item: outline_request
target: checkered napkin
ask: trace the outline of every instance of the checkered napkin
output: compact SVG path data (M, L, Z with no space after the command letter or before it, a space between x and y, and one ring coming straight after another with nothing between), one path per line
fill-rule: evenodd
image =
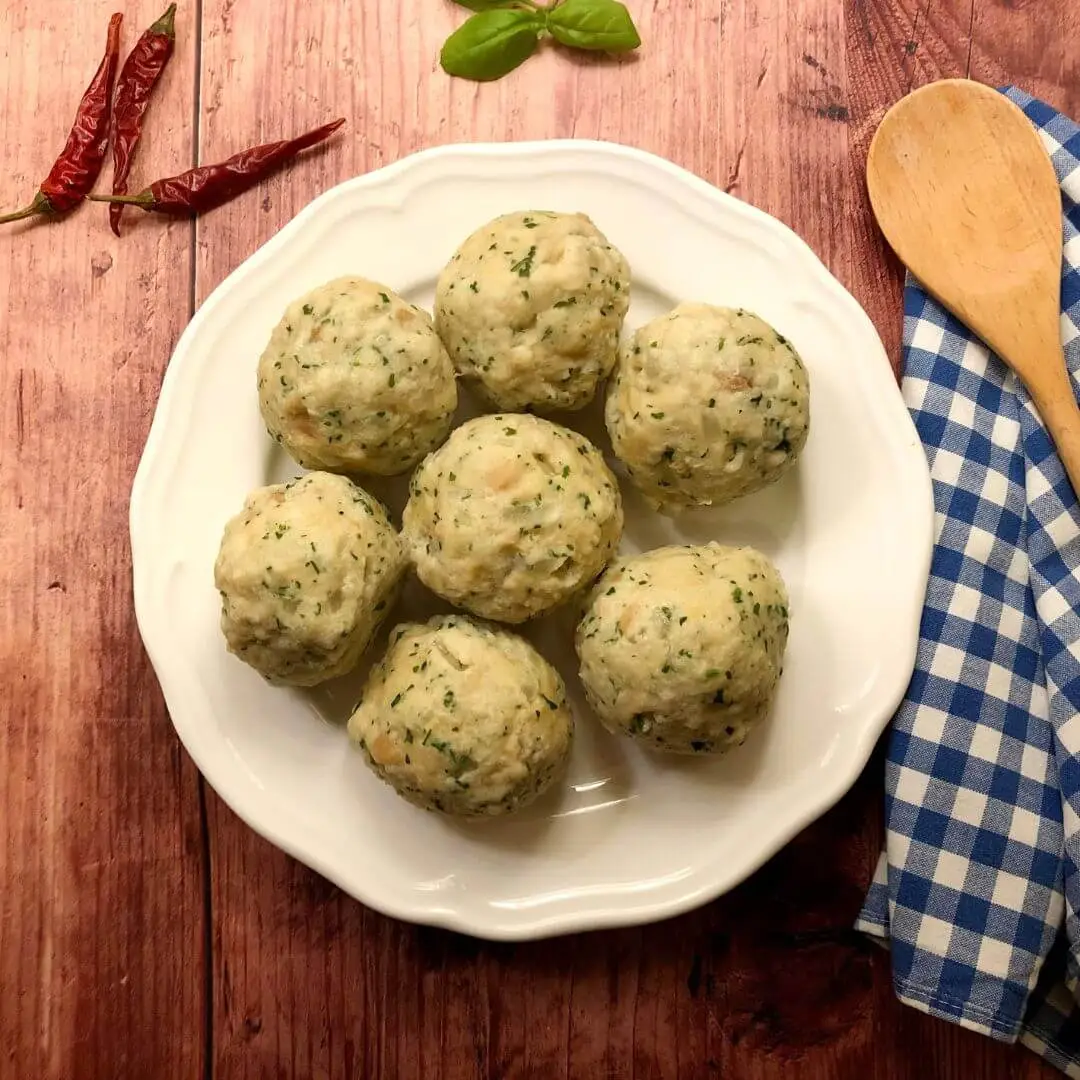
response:
M889 736L886 776L887 845L857 925L890 942L895 992L907 1004L1006 1041L1021 1039L1067 1073L1080 1079L1080 592L1080 507L1029 396L1006 366L909 279L905 292L903 393L929 457L936 509L936 539L914 674ZM1074 382L1080 378L1080 127L1037 100L1011 88L1005 91L1037 127L1061 181L1064 218L1062 338Z

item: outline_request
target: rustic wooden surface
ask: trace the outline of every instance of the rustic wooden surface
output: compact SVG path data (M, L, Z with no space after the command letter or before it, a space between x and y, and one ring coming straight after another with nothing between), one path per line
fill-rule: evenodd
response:
M617 63L547 53L494 86L450 81L435 68L439 43L465 13L445 0L302 4L271 0L189 0L180 7L178 45L136 166L136 182L341 114L351 118L345 139L196 225L130 216L122 241L109 233L104 212L87 207L62 225L13 226L0 233L0 1076L72 1080L315 1077L335 1080L533 1078L825 1078L1024 1080L1057 1075L1032 1056L928 1019L894 1002L886 957L849 932L880 843L880 760L840 805L728 898L665 925L538 944L497 946L396 923L366 910L253 835L204 785L174 736L131 615L126 500L171 347L193 310L234 267L326 186L426 146L460 140L599 135L665 155L795 226L872 314L894 358L899 341L899 271L871 227L861 177L867 143L884 109L910 87L946 74L1014 82L1080 115L1080 7L1067 0L629 0L646 44L638 59ZM0 0L0 130L4 203L27 200L62 142L75 100L100 57L110 0L58 3ZM127 44L158 14L164 0L126 3Z

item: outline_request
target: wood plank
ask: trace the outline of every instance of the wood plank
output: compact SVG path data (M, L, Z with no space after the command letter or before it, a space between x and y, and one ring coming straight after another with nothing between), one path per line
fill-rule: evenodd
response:
M128 493L167 357L189 314L190 225L135 222L121 242L112 237L102 208L84 208L62 223L6 226L0 233L0 591L0 829L0 1075L57 1079L133 1076L191 1080L203 1069L203 877L196 775L171 730L157 685L138 641L132 610L127 534ZM5 148L4 204L27 201L62 146L80 95L100 59L112 1L88 0L78 5L5 3L0 11L0 142ZM195 47L191 23L181 22L180 47L164 83L143 165L190 160ZM125 46L160 13L160 0L126 4Z
M1014 83L1074 118L1080 117L1080 6L1067 0L1041 4L1037 11L1031 4L978 1L974 11L970 60L970 77L996 85Z
M6 709L0 755L6 843L0 851L0 942L0 1059L19 1076L192 1076L202 1069L202 864L194 772L166 725L161 700L133 631L126 557L126 495L167 354L185 318L190 227L139 220L117 245L99 215L85 211L65 226L17 227L1 233L0 464L13 481L0 490L0 556L7 607L0 615L0 690ZM364 910L256 838L210 798L215 848L215 1011L218 1075L585 1076L778 1076L796 1066L808 1075L1056 1076L1033 1059L895 1006L884 959L846 934L877 847L878 766L849 798L742 889L704 910L660 926L535 945L492 946L392 922ZM421 146L452 139L600 135L659 151L790 221L869 308L890 344L898 338L897 274L878 246L860 198L860 155L881 111L913 82L965 70L994 83L1010 79L1077 112L1076 10L1062 0L1040 5L890 2L804 3L762 12L752 3L702 3L691 13L658 3L639 16L652 56L620 66L548 55L494 88L450 83L432 69L438 45L460 12L408 12L387 1L322 13L276 5L237 12L224 0L207 5L204 112L206 157L341 110L363 121L345 159L317 158L268 188L255 216L239 202L207 218L200 233L200 296L323 186ZM100 41L40 6L6 4L0 13L4 89L0 136L10 149L12 187L31 190L59 145L78 90L98 59ZM143 180L189 160L193 46L181 15L181 43L140 159ZM159 12L145 3L129 11L128 42ZM83 4L78 18L103 28L109 5ZM59 318L41 318L41 297L58 297ZM298 88L287 110L280 100L283 82ZM42 132L56 116L55 148ZM807 895L784 896L791 880Z
M900 1007L892 996L887 957L849 932L880 844L880 757L853 793L748 883L716 904L659 926L516 946L492 945L394 922L365 910L252 834L212 794L208 800L213 863L215 1073L225 1078L273 1075L450 1077L787 1077L794 1068L807 1077L1054 1076L1025 1050L1008 1049ZM439 44L464 14L447 3L419 6L379 0L349 7L207 0L204 13L202 158L214 160L239 145L345 114L353 121L345 141L199 223L197 284L200 301L238 263L326 186L425 146L460 140L578 136L617 139L664 155L777 215L797 229L871 312L895 358L899 340L899 272L876 237L862 191L862 158L877 118L914 81L966 68L970 27L981 27L992 59L993 18L978 5L921 0L804 0L762 5L743 0L632 4L647 45L640 58L620 64L545 53L502 82L483 87L447 80L435 67Z

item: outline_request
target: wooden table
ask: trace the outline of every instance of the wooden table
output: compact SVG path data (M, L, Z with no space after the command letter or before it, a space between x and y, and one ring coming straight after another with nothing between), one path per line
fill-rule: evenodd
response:
M223 806L180 748L134 626L126 520L129 487L172 347L191 314L221 279L323 189L422 147L454 141L579 136L619 140L663 155L781 218L800 232L871 313L895 360L898 350L900 273L872 228L861 177L867 143L884 109L912 86L948 74L1017 84L1080 116L1080 7L1068 0L629 0L645 42L639 58L621 64L546 53L504 81L484 86L448 80L435 65L441 41L466 13L445 1L187 0L179 10L177 51L157 98L135 172L138 182L345 114L345 139L196 224L131 215L118 242L99 208L85 208L61 225L10 226L0 233L0 922L0 1076L18 1078L330 1077L357 1080L504 1078L955 1078L997 1080L1057 1076L1033 1056L926 1018L894 1002L886 956L849 931L881 842L879 758L849 797L735 893L688 916L653 927L526 945L492 945L391 921L365 909L258 838ZM111 0L0 2L0 119L4 204L26 201L62 143L77 98L100 56ZM126 46L158 13L165 0L126 3Z

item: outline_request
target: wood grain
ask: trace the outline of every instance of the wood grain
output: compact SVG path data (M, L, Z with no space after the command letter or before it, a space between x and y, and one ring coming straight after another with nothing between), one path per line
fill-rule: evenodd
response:
M0 592L0 794L4 836L0 864L0 1075L57 1079L133 1076L191 1080L204 1066L203 858L195 771L178 745L133 622L126 522L128 493L170 349L189 316L191 226L133 227L121 243L110 234L105 213L85 207L68 222L9 226L0 237ZM64 142L79 95L100 60L111 2L81 2L74 24L69 5L0 5L0 144L5 148L4 202L27 202ZM188 26L166 78L146 156L186 163L191 155L195 43ZM153 2L127 5L126 44L160 12Z
M540 1078L835 1078L1025 1080L1058 1075L1033 1057L899 1007L891 991L887 956L849 931L880 845L880 757L848 797L735 893L694 913L656 926L525 945L495 945L391 921L367 910L256 837L208 790L200 823L200 782L172 734L131 618L125 515L127 492L166 360L191 307L322 189L423 147L459 140L581 136L621 140L668 157L792 224L872 314L895 360L898 356L900 272L871 225L863 182L866 145L883 111L910 87L947 73L1018 83L1077 113L1077 14L1073 0L774 0L630 0L646 45L640 57L616 62L546 51L504 81L484 86L449 80L436 69L439 44L466 13L444 0L316 4L209 0L180 7L178 48L136 167L135 182L342 114L350 118L346 137L193 226L135 217L122 242L113 241L102 214L83 211L69 224L0 233L0 586L9 602L0 612L0 779L4 838L0 863L0 1076L290 1077L449 1080ZM0 6L0 143L7 148L12 199L30 192L60 142L84 70L91 72L101 45L82 26L104 26L109 4L54 5L8 0ZM127 41L160 12L131 3Z

